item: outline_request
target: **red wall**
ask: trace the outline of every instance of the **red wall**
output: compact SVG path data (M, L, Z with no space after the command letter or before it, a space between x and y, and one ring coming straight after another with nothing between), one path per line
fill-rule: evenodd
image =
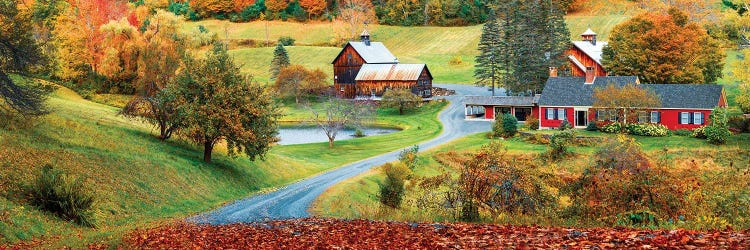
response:
M541 112L537 114L539 116L540 122L540 127L552 127L556 128L559 127L562 122L562 120L548 120L546 116L546 111L547 107L541 107ZM574 108L564 108L566 113L566 119L571 125L574 124L574 118L575 114L574 112ZM558 109L556 106L555 108L551 108L556 110ZM539 112L538 108L536 112Z
M699 127L704 126L710 123L709 115L711 114L711 111L705 110L691 110L682 109L678 110L659 110L661 113L661 119L660 124L667 126L670 130L685 129L689 129L691 130ZM703 125L691 124L680 124L679 115L680 112L702 112L705 118L705 121Z

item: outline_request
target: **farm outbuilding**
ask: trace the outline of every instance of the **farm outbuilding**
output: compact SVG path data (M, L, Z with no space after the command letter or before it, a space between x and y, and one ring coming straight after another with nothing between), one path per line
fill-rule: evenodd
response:
M371 42L369 33L365 30L361 36L361 42L348 42L332 62L334 70L334 89L341 98L378 98L384 94L387 89L402 88L409 89L416 95L426 98L432 97L431 91L433 78L426 64L400 64L397 58L380 42Z

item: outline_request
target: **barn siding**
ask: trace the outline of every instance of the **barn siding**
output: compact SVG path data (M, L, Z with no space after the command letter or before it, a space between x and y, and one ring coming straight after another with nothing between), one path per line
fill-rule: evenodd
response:
M349 98L354 98L356 93L355 83L355 79L360 69L365 62L364 60L351 45L347 44L341 53L334 61L334 89L340 97ZM349 58L351 54L351 59Z
M607 72L603 68L603 67L590 57L584 52L576 46L572 46L566 53L568 55L573 55L580 62L587 67L594 67L595 72L595 76L607 76ZM580 69L571 62L567 65L571 68L570 69L571 76L581 77L585 77L585 71Z

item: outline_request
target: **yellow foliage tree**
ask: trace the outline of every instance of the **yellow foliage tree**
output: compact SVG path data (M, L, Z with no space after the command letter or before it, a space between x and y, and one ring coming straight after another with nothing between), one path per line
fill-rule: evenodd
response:
M619 120L627 123L629 121L635 121L637 117L634 113L639 110L657 108L661 106L661 103L658 96L651 91L639 87L635 84L629 84L622 86L618 86L611 84L603 88L594 89L593 100L593 108L604 110L616 110Z

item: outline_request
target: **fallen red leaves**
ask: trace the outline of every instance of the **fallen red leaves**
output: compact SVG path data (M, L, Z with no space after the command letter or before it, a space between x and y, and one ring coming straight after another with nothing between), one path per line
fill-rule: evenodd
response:
M750 247L749 231L712 231L706 232L683 230L664 231L640 230L621 228L599 228L579 229L555 227L551 228L527 226L511 226L457 223L453 224L426 224L395 222L381 222L365 220L345 220L310 218L249 224L236 224L220 226L197 225L186 223L181 223L148 230L135 231L124 238L125 248L170 248L216 249L220 248L289 249L442 249L455 248L459 249L514 248L541 248L545 249L574 248L629 248L633 247L650 248L702 248L741 249Z

